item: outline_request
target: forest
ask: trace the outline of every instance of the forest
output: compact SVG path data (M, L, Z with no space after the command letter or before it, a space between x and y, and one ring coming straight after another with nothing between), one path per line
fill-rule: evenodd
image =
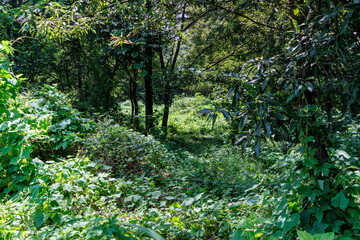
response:
M360 0L40 0L0 0L0 240L27 239L49 240L70 239L102 240L119 239L145 239L316 240L355 240L360 238Z

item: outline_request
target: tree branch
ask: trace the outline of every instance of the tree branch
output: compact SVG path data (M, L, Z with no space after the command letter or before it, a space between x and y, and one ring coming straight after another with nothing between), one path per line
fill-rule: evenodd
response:
M177 42L176 50L175 53L171 67L171 70L174 70L175 68L175 66L177 59L180 49L181 42L182 38L182 36L180 36ZM186 3L185 2L183 9L180 26L180 31L184 30L183 29L183 24L185 20Z
M214 63L210 66L205 69L204 71L206 71L212 68L228 58L234 55L235 55L236 51L236 50L234 51L230 54L221 59Z
M131 80L132 78L133 80L133 77L130 71L126 65L124 65L120 60L119 63L123 68L129 76Z
M115 60L115 64L112 71L111 72L111 76L113 77L114 76L116 72L119 67L120 62L120 58L118 56Z
M204 52L210 48L216 43L221 40L229 36L235 32L232 32L224 36L214 40L212 43L200 51L200 52L188 66L188 69L192 67L197 60Z
M199 20L208 14L219 9L215 8L213 9L211 9L202 13L201 15L196 18L185 27L181 30L184 32L186 31L199 21Z
M160 62L161 66L161 69L164 70L166 69L164 59L162 48L160 48L158 53L159 53Z
M249 17L238 12L233 11L235 10L230 10L224 7L220 6L219 7L219 8L232 13L236 15L246 19L250 21L255 24L269 28L277 30L284 31L284 29L276 27L266 24L256 21Z

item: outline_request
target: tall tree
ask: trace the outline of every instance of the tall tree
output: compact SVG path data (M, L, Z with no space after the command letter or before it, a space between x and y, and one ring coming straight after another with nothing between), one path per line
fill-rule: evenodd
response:
M145 68L146 74L144 78L145 84L145 104L146 112L145 110L146 120L146 130L149 131L154 127L153 110L153 88L152 84L153 72L153 59L154 55L153 46L153 35L152 30L151 21L147 21L147 30L145 38L146 45L145 46ZM147 0L146 5L147 17L151 19L153 12L152 0Z

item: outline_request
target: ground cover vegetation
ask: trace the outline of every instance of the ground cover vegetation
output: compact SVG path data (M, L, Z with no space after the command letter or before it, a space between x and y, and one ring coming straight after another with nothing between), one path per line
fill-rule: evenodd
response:
M359 136L360 2L347 0L215 1L186 0L170 1L155 0L137 1L88 0L82 1L0 0L0 239L218 239L247 240L259 239L344 240L360 238L359 159L360 140Z

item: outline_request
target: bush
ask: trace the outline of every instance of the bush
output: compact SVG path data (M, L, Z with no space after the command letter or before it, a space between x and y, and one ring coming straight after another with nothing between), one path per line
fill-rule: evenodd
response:
M9 193L20 190L27 186L34 174L34 167L28 158L32 150L32 146L28 140L34 133L34 129L38 126L32 128L23 117L23 113L17 104L16 97L18 91L17 78L12 73L10 67L11 63L7 60L6 55L12 53L10 43L2 41L0 45L0 130L0 199L4 198Z
M117 202L125 193L128 184L124 180L111 178L107 173L97 173L97 165L86 158L73 158L58 162L51 162L47 163L34 159L33 163L37 169L37 174L30 184L30 188L12 199L0 205L0 239L96 239L135 239L144 238L145 234L159 240L165 240L153 231L131 223L125 223L119 218L120 210L116 208Z
M87 139L86 143L88 154L102 163L112 167L112 172L117 176L127 175L137 173L142 173L144 172L149 173L153 170L159 171L165 167L165 162L167 151L164 147L151 136L146 136L125 127L116 124L112 126L110 120L99 125L98 133L91 138Z
M38 122L40 124L43 131L38 133L37 136L31 139L34 149L32 156L39 157L43 159L55 159L60 156L65 157L68 155L75 154L81 147L83 143L83 138L89 133L94 132L96 125L94 121L88 118L83 118L82 113L72 107L66 95L58 91L54 87L46 86L43 88L37 89L32 93L30 92L23 95L19 98L22 110L26 114L25 117L29 122L34 123Z
M21 190L27 187L29 183L34 177L35 167L32 162L32 158L36 156L40 156L47 160L50 158L56 159L60 155L74 153L85 134L94 130L94 124L88 119L80 118L81 113L72 108L69 104L64 95L49 86L44 89L39 89L35 94L27 93L23 95L18 94L19 89L17 77L12 74L10 67L10 63L5 56L11 53L11 49L10 44L4 41L0 45L0 140L0 200L7 195ZM62 151L66 149L72 149L69 151ZM55 151L61 149L61 151Z

